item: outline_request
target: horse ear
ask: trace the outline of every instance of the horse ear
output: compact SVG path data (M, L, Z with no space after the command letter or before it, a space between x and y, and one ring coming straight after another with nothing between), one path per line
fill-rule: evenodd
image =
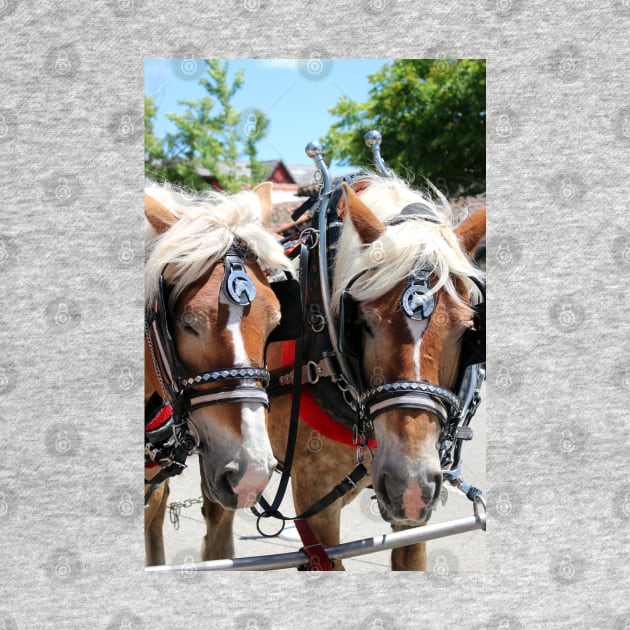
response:
M470 216L460 225L456 227L454 231L458 238L460 245L465 252L471 255L484 237L486 233L486 208L483 209Z
M345 182L342 183L344 192L345 202L341 217L344 218L349 213L350 219L363 244L368 244L374 242L386 231L386 227L360 199L349 185Z
M178 220L176 216L171 213L167 208L155 199L145 193L144 198L144 210L145 216L149 222L157 232L161 234L170 228Z
M262 224L266 223L271 216L273 208L272 199L273 182L264 182L257 185L252 191L258 196L262 210Z

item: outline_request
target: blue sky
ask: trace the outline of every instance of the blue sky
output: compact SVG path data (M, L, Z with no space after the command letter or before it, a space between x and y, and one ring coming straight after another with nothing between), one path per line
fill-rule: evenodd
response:
M344 95L356 101L366 101L371 86L367 78L390 60L385 59L301 60L279 59L231 59L229 66L231 78L238 69L244 70L244 84L234 97L233 104L240 112L257 107L271 120L267 134L258 144L258 159L282 159L289 163L310 163L304 152L306 143L324 136L335 119L328 111ZM154 97L158 108L155 132L160 136L174 128L166 118L164 114L183 110L177 100L198 99L206 93L196 80L203 69L202 60L179 60L157 59L145 61L145 94ZM333 164L333 174L341 174L346 170ZM366 147L366 161L370 161L370 153Z

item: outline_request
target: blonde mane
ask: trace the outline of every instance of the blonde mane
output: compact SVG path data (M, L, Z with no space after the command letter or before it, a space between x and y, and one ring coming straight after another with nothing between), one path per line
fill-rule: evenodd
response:
M147 303L152 302L159 290L159 279L164 266L169 264L165 277L171 287L170 306L174 304L185 288L200 278L223 258L228 249L237 241L244 244L256 256L260 266L266 269L292 271L291 265L277 240L262 225L262 208L257 195L249 191L243 191L231 196L215 191L195 193L195 198L172 186L148 183L144 192L158 201L170 210L179 220L169 229L159 236L145 218L145 299Z
M437 280L430 292L435 293L443 287L455 299L462 301L453 281L453 276L461 279L474 301L480 300L479 290L469 277L483 278L482 272L473 265L461 249L452 227L453 213L447 200L438 193L437 202L428 194L410 188L403 180L396 177L386 178L372 175L361 199L381 221L386 222L396 217L407 204L421 203L433 212L440 223L434 223L420 217L408 219L396 225L388 226L386 232L372 244L365 245L361 242L349 218L345 219L338 245L333 282L332 308L337 313L341 295L353 278L363 270L369 270L352 285L350 292L358 302L375 300L407 278L412 270L419 268L430 268Z

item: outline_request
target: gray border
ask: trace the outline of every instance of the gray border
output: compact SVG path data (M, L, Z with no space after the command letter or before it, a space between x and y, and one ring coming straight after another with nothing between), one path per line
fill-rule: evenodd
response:
M52 3L7 0L0 9L3 37L1 143L3 194L1 268L5 288L0 329L3 365L0 415L2 422L0 553L1 620L7 628L54 627L161 628L212 624L245 628L250 618L261 628L320 627L369 627L378 618L391 628L626 627L629 607L610 586L628 582L627 554L630 499L625 474L625 431L630 379L626 315L628 256L627 152L629 145L627 33L630 11L623 1L534 3L505 0L431 4L388 0L280 3L269 0L221 0L215 3L120 0L65 9ZM193 584L167 576L142 573L142 510L115 510L117 488L125 500L141 504L141 441L136 422L142 411L140 390L142 259L115 256L121 241L141 239L141 135L114 133L122 114L141 125L142 58L173 55L185 49L209 56L304 56L310 45L331 57L475 56L488 58L488 154L489 250L503 255L489 261L488 366L509 366L512 372L488 383L488 478L496 497L488 528L490 571L485 575L457 575L447 590L421 574L390 574L378 580L347 574L317 585L290 575L205 574Z

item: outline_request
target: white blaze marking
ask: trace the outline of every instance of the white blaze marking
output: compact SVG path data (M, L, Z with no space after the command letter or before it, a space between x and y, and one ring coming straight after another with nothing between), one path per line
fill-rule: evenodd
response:
M418 321L407 317L406 321L414 342L413 356L415 372L415 380L421 380L421 346L422 338L428 323L428 319Z
M241 425L242 443L241 447L247 456L247 469L237 485L233 490L239 496L237 507L246 507L254 504L256 497L268 483L271 472L277 463L273 455L266 427L264 406L257 404L243 403L241 407ZM221 296L221 301L228 305L228 317L226 328L231 334L234 355L233 360L233 365L242 366L249 366L250 362L245 347L241 327L243 308L232 303ZM243 383L249 383L254 381L246 380Z
M241 323L243 308L232 303L225 299L228 309L228 319L226 328L231 334L234 353L233 365L240 366L249 366L249 360L245 348L241 328ZM220 301L224 301L223 295Z

